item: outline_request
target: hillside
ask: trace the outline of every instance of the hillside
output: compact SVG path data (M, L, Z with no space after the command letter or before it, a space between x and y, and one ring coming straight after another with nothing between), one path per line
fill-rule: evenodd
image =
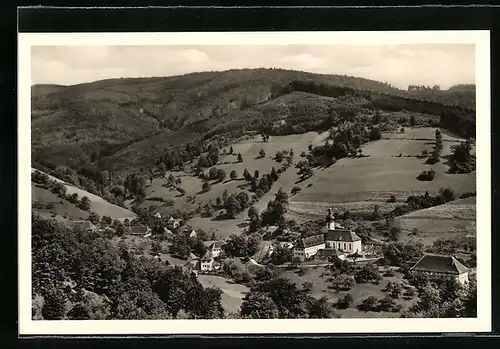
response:
M119 220L123 220L127 218L131 219L136 217L136 214L126 209L110 203L98 196L73 186L58 179L52 176L46 175L52 180L62 183L66 188L66 192L69 196L74 193L78 194L79 199L85 196L90 200L90 207L89 211L82 210L72 203L65 199L63 199L50 191L32 182L32 199L34 211L44 216L52 215L57 216L58 220L64 219L73 220L87 219L90 211L102 216L108 216ZM32 174L35 170L32 167Z
M299 80L385 94L415 98L418 91L400 91L384 83L365 79L338 75L324 75L276 69L245 69L220 72L204 72L164 78L113 79L71 86L33 86L32 111L32 147L33 161L53 168L58 165L65 165L74 168L99 160L99 167L111 169L120 160L125 159L128 166L141 167L129 159L137 151L141 151L151 143L164 145L152 150L158 152L170 147L179 146L179 138L184 145L200 138L209 138L214 135L237 132L239 137L244 130L258 129L270 120L282 116L278 101L264 107L260 104L270 101L286 93L285 89L291 82ZM428 100L455 104L465 102L451 91L435 91L430 95L417 96ZM310 97L311 104L303 101L296 105L311 117L316 110L316 104L323 105L323 97ZM356 98L349 103L357 105L367 101Z

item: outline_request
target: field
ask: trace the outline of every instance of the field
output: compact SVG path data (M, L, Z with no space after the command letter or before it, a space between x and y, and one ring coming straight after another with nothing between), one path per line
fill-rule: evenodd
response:
M464 237L469 233L476 234L476 206L475 197L457 200L446 204L421 210L396 218L396 222L402 230L401 239L408 240L416 242L420 241L426 245L432 244L436 239L441 237L445 238ZM415 235L409 235L415 227L419 232Z
M90 210L101 216L108 216L113 218L122 220L126 218L130 219L136 217L136 214L129 210L110 203L102 198L98 196L68 184L54 177L49 175L50 179L63 183L67 189L66 193L70 195L77 192L79 199L86 195L90 202ZM47 193L53 194L45 190L32 185L33 199L41 202L42 203L54 202L59 203L63 200L63 204L56 205L55 212L59 215L64 215L64 213L68 211L68 215L72 215L76 218L79 219L88 217L88 212L86 215L74 209L81 211L72 204L65 200L61 199L55 195L51 196ZM36 170L32 168L31 171L33 172ZM69 213L73 211L73 215Z
M329 289L327 280L331 277L330 275L322 276L326 269L325 267L318 267L314 268L306 268L306 274L301 276L297 275L296 271L288 270L283 272L280 276L288 278L298 285L308 282L313 283L312 292L313 296L319 298L323 296L328 297L331 302L335 302L349 292L354 300L353 304L347 309L335 310L340 314L342 318L369 318L373 317L382 318L390 318L399 317L401 313L385 312L364 312L356 309L356 305L360 303L363 299L369 296L373 296L379 299L383 298L387 295L382 290L389 281L402 283L401 275L397 272L394 277L383 277L379 284L375 285L370 283L366 284L358 284L349 291L337 291L333 289ZM403 300L401 296L395 303L403 306L402 311L406 310L417 300Z
M391 134L384 134L383 139L365 144L362 148L363 153L369 157L339 159L332 167L322 170L316 170L314 176L309 180L312 186L306 187L298 194L290 199L290 213L302 219L322 217L328 206L341 212L348 210L352 212L371 212L377 204L382 212L392 210L395 204L386 203L390 196L394 194L399 204L403 202L410 194L435 193L441 188L449 187L459 193L476 191L475 172L468 174L451 174L447 173L449 167L446 161L433 165L425 164L425 159L416 158L425 149L432 150L434 133L434 128L407 129L405 133ZM459 139L442 130L444 148L442 154L444 160L450 153L450 146L458 143ZM416 179L420 171L433 168L436 173L434 181L420 181ZM456 220L456 216L449 219Z
M198 274L198 279L204 287L217 287L222 290L221 303L227 315L228 314L239 311L241 304L246 292L248 292L249 288L243 285L233 283L229 280L220 276L208 275Z

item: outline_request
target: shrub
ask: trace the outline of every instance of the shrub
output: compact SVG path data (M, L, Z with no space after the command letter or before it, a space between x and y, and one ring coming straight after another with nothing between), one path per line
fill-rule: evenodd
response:
M435 171L433 170L429 170L427 171L423 171L418 175L417 179L421 181L431 181L434 179L435 175Z
M366 298L362 300L362 301L358 306L358 310L366 312L376 310L377 300L377 298L373 296L370 296Z
M300 192L301 190L301 188L297 186L294 186L291 190L291 194L294 195Z
M353 298L350 294L346 294L346 295L338 300L336 306L340 309L347 309L353 302Z

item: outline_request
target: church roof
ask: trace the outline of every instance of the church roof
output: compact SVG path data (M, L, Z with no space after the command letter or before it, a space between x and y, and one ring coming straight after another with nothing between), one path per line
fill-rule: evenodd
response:
M412 271L417 271L430 272L450 274L458 275L468 271L468 268L466 267L454 257L449 255L426 254L412 267L409 269Z
M355 242L361 240L361 238L355 234L355 233L349 230L343 229L336 229L334 230L328 230L328 231L325 236L325 240L330 241Z
M306 248L323 244L325 243L323 234L319 234L319 235L310 236L305 238L299 239L297 244L296 247L299 248Z

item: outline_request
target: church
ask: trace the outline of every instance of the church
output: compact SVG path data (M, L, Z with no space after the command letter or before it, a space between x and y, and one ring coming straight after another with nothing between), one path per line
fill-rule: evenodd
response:
M343 260L347 254L357 253L361 253L362 249L362 243L361 238L351 231L343 228L340 224L336 223L331 209L329 209L326 219L326 232L316 235L300 239L295 245L294 250L294 257L297 257L301 260L305 260L315 256L315 255L328 256L336 255Z

